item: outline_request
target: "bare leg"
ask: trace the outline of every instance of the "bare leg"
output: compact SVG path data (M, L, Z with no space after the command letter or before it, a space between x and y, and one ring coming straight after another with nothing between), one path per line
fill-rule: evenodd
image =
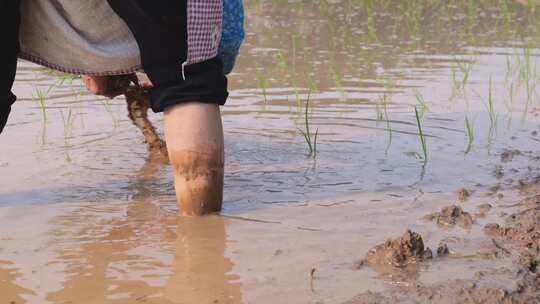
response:
M222 205L224 165L224 151L222 124L219 105L196 102L189 102L167 108L165 112L165 135L170 162L173 167L175 187L178 205L182 215L202 215L220 211Z

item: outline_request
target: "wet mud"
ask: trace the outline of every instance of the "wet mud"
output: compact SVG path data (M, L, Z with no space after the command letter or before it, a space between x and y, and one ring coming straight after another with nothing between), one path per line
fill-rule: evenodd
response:
M165 141L159 135L156 128L152 122L148 117L148 113L150 108L150 97L148 89L142 86L138 77L138 74L115 76L109 76L108 81L114 94L123 94L126 100L128 117L131 121L141 132L148 150L150 161L168 162L168 155Z
M150 107L149 100L149 93L145 90L139 87L131 87L126 90L125 95L127 106L128 116L136 127L141 131L144 138L144 142L147 146L150 160L161 160L165 162L168 160L167 150L165 141L160 137L153 124L148 118L148 112Z
M214 147L200 146L192 151L175 151L171 153L171 161L174 172L175 187L180 194L178 197L178 205L182 207L180 208L183 216L199 216L220 211L222 207L223 195L224 171L223 157L222 152Z
M435 221L439 227L450 227L458 226L465 229L470 229L474 222L473 218L471 214L465 211L460 207L456 205L446 207L442 208L440 212L431 213L425 216L424 219L430 221Z
M540 183L527 184L526 197L514 206L519 210L506 216L504 224L490 223L486 224L484 228L486 236L493 238L494 252L499 252L503 254L493 254L494 258L512 257L514 268L501 271L511 278L512 283L505 287L501 287L493 283L501 272L496 270L484 271L478 271L473 279L467 280L451 280L438 284L414 284L384 293L366 292L343 304L416 303L491 303L497 304L522 303L540 303ZM492 207L482 206L487 211ZM442 250L447 252L447 248Z
M245 1L247 34L235 71L229 76L230 98L221 111L225 134L225 168L212 180L182 165L175 170L184 173L177 186L188 187L186 202L197 196L195 189L224 182L222 216L179 221L173 167L152 157L167 154L163 140L163 116L150 112L145 89L136 89L111 100L88 94L80 80L20 61L14 91L18 98L0 142L0 303L112 303L116 304L241 303L538 303L537 207L540 131L538 97L540 9L507 1L463 1L450 4L444 1ZM304 135L308 123L312 134L318 130L317 155L310 155ZM198 161L190 155L182 155L188 165ZM120 78L115 86L135 85Z
M458 193L458 197L459 201L463 202L467 200L470 197L471 193L470 191L464 188L462 188Z
M421 262L432 258L433 256L431 249L425 247L421 235L408 229L400 238L387 240L386 242L375 247L368 252L365 258L356 263L354 267L356 269L360 269L363 265L380 266L391 266L400 268L412 264Z

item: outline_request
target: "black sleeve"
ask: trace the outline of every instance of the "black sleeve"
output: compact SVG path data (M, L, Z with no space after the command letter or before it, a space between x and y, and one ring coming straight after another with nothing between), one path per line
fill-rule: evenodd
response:
M172 81L180 76L179 74L182 64L187 59L187 0L108 0L109 4L112 8L125 22L130 29L139 47L141 56L141 62L144 70L154 85L161 85Z
M119 17L123 19L131 31L139 47L142 67L154 86L150 91L150 104L154 112L162 112L167 108L185 102L199 102L223 105L228 97L227 86L227 80L224 74L221 60L217 57L198 63L184 66L188 56L188 1L202 1L196 0L108 0L109 4Z
M0 39L2 39L2 50L0 58L0 69L1 73L0 78L0 134L6 124L11 109L11 105L15 102L16 98L11 91L17 67L17 58L19 50L19 25L20 21L19 0L0 1Z

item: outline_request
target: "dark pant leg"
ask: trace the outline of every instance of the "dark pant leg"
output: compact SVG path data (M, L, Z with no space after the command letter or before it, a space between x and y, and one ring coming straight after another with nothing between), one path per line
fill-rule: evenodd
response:
M19 50L19 25L20 21L19 0L2 0L0 3L0 39L2 39L2 55L0 55L0 133L1 133L7 121L11 109L11 105L15 102L16 98L11 91L17 67L17 58Z
M187 0L108 0L109 4L118 15L124 20L136 39L140 50L142 66L154 85L161 85L173 82L180 77L181 66L187 55Z
M188 54L188 1L204 1L198 0L107 0L111 7L126 23L138 44L140 50L142 66L154 86L150 91L150 101L153 112L162 112L166 108L184 102L198 102L224 104L228 96L227 87L227 80L223 73L223 68L220 58L215 58L184 67L183 64Z

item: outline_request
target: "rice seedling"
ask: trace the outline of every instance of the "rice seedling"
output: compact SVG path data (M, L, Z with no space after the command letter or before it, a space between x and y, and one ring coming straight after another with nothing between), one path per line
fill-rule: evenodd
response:
M477 1L467 1L467 23L469 30L470 32L477 23L478 18L478 10Z
M528 99L532 102L537 95L536 87L538 78L537 75L537 70L538 72L537 65L537 61L535 60L534 66L532 69L532 74L530 78L531 79L530 84L528 96Z
M392 98L394 86L394 84L388 75L387 74L384 78L384 84L385 92L382 97L382 104L384 117L386 124L387 130L389 134L389 140L386 153L387 152L392 142L393 133L392 130L389 118L388 111L388 106ZM382 120L382 116L381 114L381 118Z
M383 120L384 115L382 109L381 111L381 107L382 101L381 103L381 98L377 98L375 101L376 119L376 120L380 121Z
M381 121L387 119L387 114L386 116L389 100L390 98L388 94L384 93L376 98L375 101L376 116L378 121Z
M428 107L422 94L416 89L414 90L416 101L417 99L417 106L419 109L420 118L422 118L424 114L424 113L429 111L429 107Z
M534 14L536 10L536 8L538 5L538 3L534 0L527 0L527 7L530 14Z
M525 86L527 97L527 102L531 102L530 78L531 80L531 61L530 48L527 46L523 48L523 59L519 61L520 65L519 73L519 77L521 84L524 84Z
M490 75L488 86L488 102L487 107L490 120L490 124L491 128L495 127L497 120L497 115L495 111L493 100L492 82L492 78Z
M457 65L462 75L461 85L464 95L465 93L465 89L468 83L473 64L474 63L468 60L460 60L456 59Z
M286 58L282 50L278 50L275 56L278 66L283 69L287 71L289 70L289 66L287 62Z
M34 94L32 95L32 99L37 100L37 102L39 106L43 116L43 121L46 122L47 120L46 106L45 102L46 96L47 94L39 88L36 88Z
M44 123L43 122L41 133L41 145L46 145L47 143L47 125Z
M310 91L312 92L316 92L319 90L318 87L317 81L315 77L317 74L316 70L317 72L316 66L314 60L309 60L311 63L309 72L307 72L307 78L309 86Z
M295 96L295 98L297 103L297 107L300 108L301 106L301 101L300 94L296 81L296 77L293 77L292 84L293 89Z
M452 99L455 97L459 96L459 94L461 90L461 84L459 80L458 82L457 76L457 72L455 67L453 67L451 68L452 76L452 81L453 85L452 90Z
M277 61L278 66L284 70L288 73L288 77L291 77L291 75L289 65L285 56L282 50L278 50L275 56ZM297 84L296 79L294 68L294 66L293 65L292 73L292 85L297 103L297 107L301 108L301 103L300 96Z
M55 88L59 87L65 84L72 85L74 80L79 78L81 77L77 75L60 72L49 68L44 67L39 70L44 75L54 79L54 83L48 86L48 88L46 92L48 94Z
M508 117L507 124L507 129L510 129L512 121L514 109L514 82L511 82L509 86L509 91L508 96L509 97L504 99L504 103L507 111L507 119Z
M511 16L508 0L501 0L500 3L500 10L502 14L505 21L505 25L508 26L510 25L511 21Z
M465 154L468 154L472 148L473 143L474 139L474 134L473 125L470 121L467 115L465 118L465 122L467 137L468 141L467 146L465 152Z
M505 78L505 82L508 82L512 75L513 70L511 61L510 60L510 56L508 55L506 55L506 69Z
M309 92L308 95L306 102L304 116L304 123L305 131L299 128L298 129L301 133L303 136L305 140L309 150L309 155L307 156L313 157L315 158L317 154L317 146L318 132L318 128L317 128L313 138L312 137L310 130L310 121L309 114L310 98L311 92Z
M73 128L76 115L73 115L71 108L69 108L66 116L64 113L64 111L60 110L60 112L63 124L64 130L64 142L66 147L69 146L69 140L72 136Z
M49 87L47 93L51 93L52 89L60 87L66 84L71 86L73 83L73 81L79 77L75 75L57 72L52 76L56 79L54 83L50 86ZM72 90L73 92L73 87Z
M296 58L297 48L297 44L298 34L294 33L291 38L292 42L292 55L293 65L294 65Z
M419 33L421 33L420 28L420 17L421 19L424 4L419 1L408 1L404 3L406 7L404 11L404 20L410 36L410 39L413 43L412 47L416 48L419 40Z
M473 65L473 61L461 59L454 56L454 60L456 65L452 67L451 72L452 70L452 83L453 81L452 95L451 99L458 97L466 97L466 88L468 84L470 77L470 73L472 69ZM462 78L458 78L458 70L461 77Z
M347 96L345 91L343 87L342 81L342 77L341 75L335 66L332 66L332 73L334 81L336 88L340 95L340 99L343 101L347 99Z
M424 158L424 162L427 162L428 158L427 145L424 133L423 132L420 115L419 114L417 107L414 107L416 119L419 135L420 140Z
M298 88L296 76L297 76L296 67L296 63L297 41L297 34L293 34L292 37L292 67L290 73L290 74L292 78L292 83L297 103L297 107L298 105L300 108L301 103L300 96ZM281 52L279 61L282 61L282 64L286 69L288 66L284 56Z
M387 155L389 150L392 143L393 137L393 132L391 124L389 119L388 112L387 102L385 100L384 105L384 115L386 119L386 128L388 132L389 138L388 136L388 141L387 146L385 150L385 154Z
M492 77L490 76L488 84L488 96L487 105L486 105L489 117L490 122L487 139L487 150L489 156L492 142L495 134L498 119L497 116L498 116L495 110L493 99L492 82Z
M112 120L113 126L114 130L115 129L118 127L119 123L117 118L114 112L106 99L102 99L102 102L107 113L109 113L110 116Z
M307 78L309 86L310 91L315 92L319 91L318 90L318 86L316 80L314 78L314 73L307 73Z
M377 115L377 120L381 120L385 119L388 120L387 113L387 108L392 98L393 94L394 86L395 86L391 79L388 75L384 75L381 79L377 79L377 83L383 87L384 87L384 92L378 96L375 103Z
M367 27L368 37L370 41L374 42L378 41L377 29L376 28L375 22L376 18L375 14L374 1L366 1L367 19Z
M262 72L262 68L257 68L255 71L258 84L259 88L260 88L264 98L264 102L267 103L267 81Z
M514 82L511 82L510 84L507 108L509 112L513 111L514 101L514 93L515 95L514 88Z

